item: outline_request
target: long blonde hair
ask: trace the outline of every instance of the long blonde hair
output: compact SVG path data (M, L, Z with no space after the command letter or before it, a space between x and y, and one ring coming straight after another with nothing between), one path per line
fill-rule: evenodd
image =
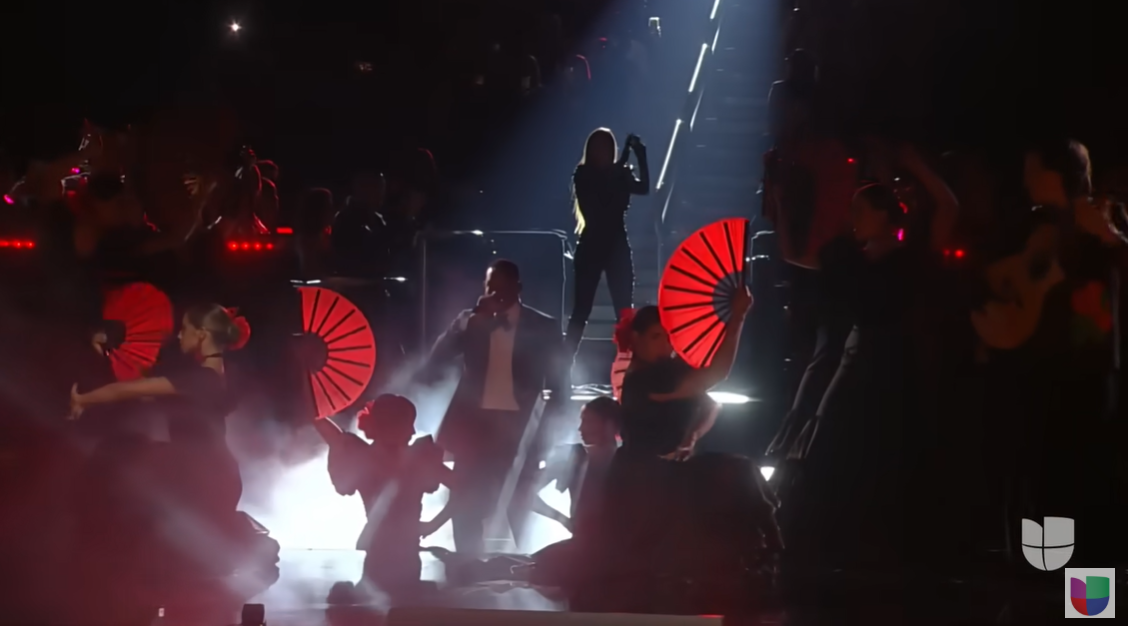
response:
M582 157L578 165L583 165L587 163L589 154L593 141L598 137L605 137L611 140L611 157L613 163L618 153L618 148L616 139L612 131L608 128L604 127L600 127L592 131L586 140ZM574 181L572 188L573 211L573 215L576 221L575 234L582 234L586 226L586 222L577 196Z

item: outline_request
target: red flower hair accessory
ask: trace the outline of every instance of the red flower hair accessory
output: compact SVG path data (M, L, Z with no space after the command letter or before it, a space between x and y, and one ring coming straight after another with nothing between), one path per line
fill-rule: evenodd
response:
M623 309L620 313L619 320L614 329L613 339L617 347L618 352L627 352L631 351L632 334L632 327L633 321L638 309Z
M231 350L241 350L247 343L251 335L251 328L245 317L238 315L238 309L234 307L224 309L239 332L239 337L227 348Z

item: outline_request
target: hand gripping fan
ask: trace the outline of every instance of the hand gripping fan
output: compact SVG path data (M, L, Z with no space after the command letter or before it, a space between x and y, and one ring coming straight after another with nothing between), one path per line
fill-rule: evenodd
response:
M163 341L172 334L174 328L172 304L167 296L154 286L146 283L130 283L123 286L108 289L104 295L103 304L103 320L120 325L121 336L114 338L107 347L107 353L116 379L120 381L134 380L143 376L156 362Z
M613 397L617 400L622 401L621 394L623 381L631 363L632 357L632 353L628 351L626 352L618 352L612 365L611 376L611 382Z
M376 343L371 325L356 305L338 293L325 288L304 286L299 288L302 304L303 336L303 366L308 373L317 418L325 418L341 412L359 399L371 381L377 361Z
M731 316L730 304L734 294L748 284L749 221L745 219L725 219L711 224L697 231L680 244L671 257L661 278L658 300L661 321L677 353L689 364L698 368L709 365L725 335L725 326Z

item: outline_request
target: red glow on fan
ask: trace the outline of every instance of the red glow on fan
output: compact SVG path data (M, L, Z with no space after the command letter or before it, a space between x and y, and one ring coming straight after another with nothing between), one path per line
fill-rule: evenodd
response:
M730 303L734 294L747 286L749 221L745 219L727 219L709 225L699 230L682 242L672 255L661 279L658 302L662 324L669 334L673 347L686 362L695 367L707 366L714 356L725 334L725 327L730 315Z
M18 249L29 250L35 248L35 243L30 240L18 240L0 239L0 248L11 249Z
M311 350L306 364L317 418L326 418L341 412L357 401L371 382L377 360L376 341L370 324L356 305L336 292L324 288L304 286L298 288L302 302L303 335L317 350Z
M173 333L173 310L169 298L161 291L148 283L133 283L108 290L104 296L103 319L121 322L126 329L122 344L110 350L108 354L115 377L121 381L140 378L156 362L162 342Z

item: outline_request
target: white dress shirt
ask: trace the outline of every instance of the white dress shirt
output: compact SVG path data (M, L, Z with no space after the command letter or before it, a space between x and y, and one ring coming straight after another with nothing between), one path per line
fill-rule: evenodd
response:
M515 397L513 373L513 355L516 330L520 315L520 304L516 303L503 313L508 321L507 327L499 326L493 329L490 335L489 355L481 406L483 410L516 411L520 408Z

